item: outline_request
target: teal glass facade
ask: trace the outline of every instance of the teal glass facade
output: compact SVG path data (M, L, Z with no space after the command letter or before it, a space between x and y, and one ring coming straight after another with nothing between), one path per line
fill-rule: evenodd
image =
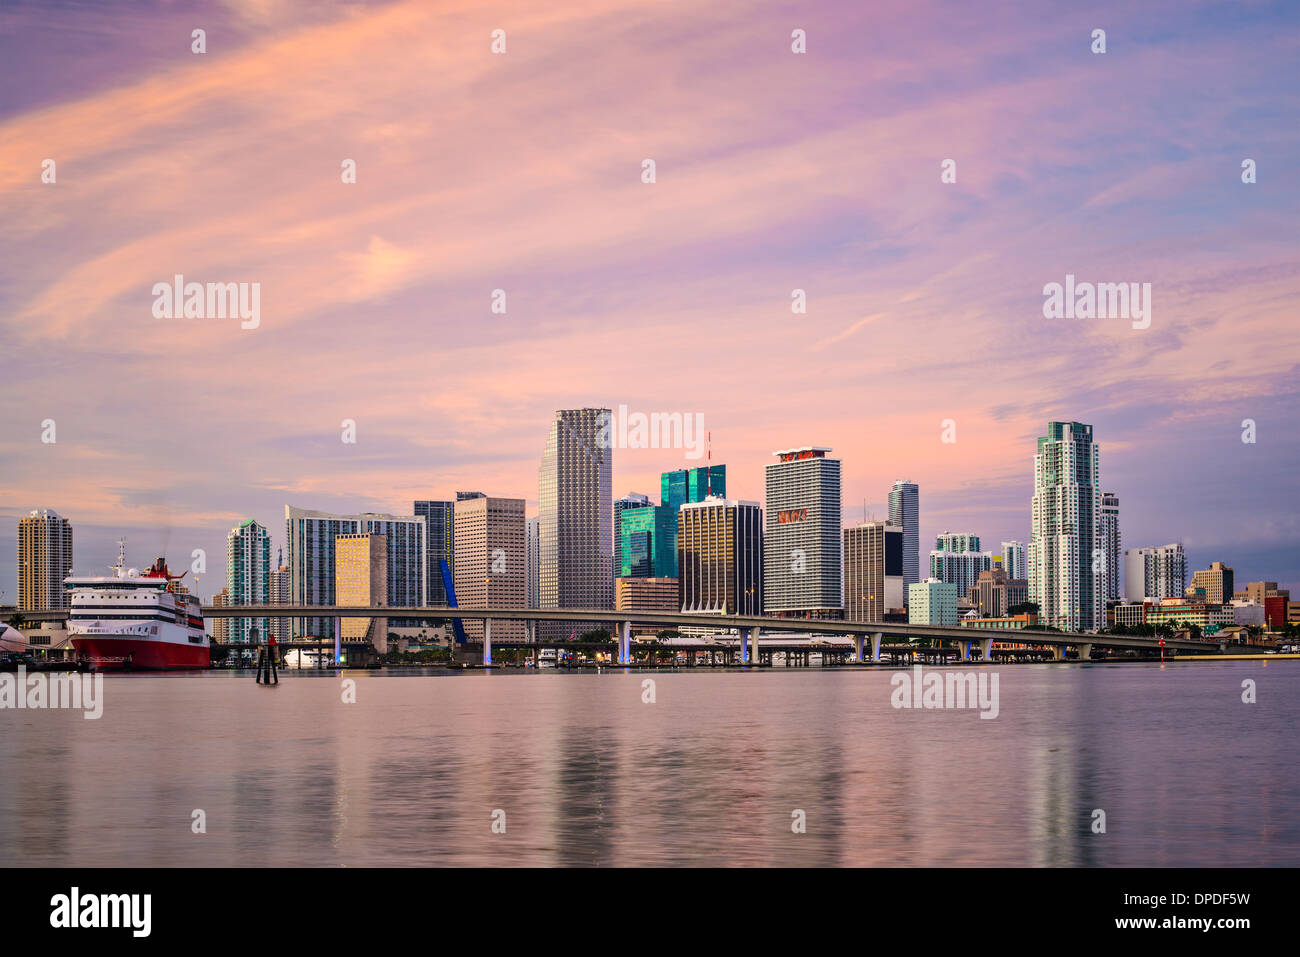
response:
M661 478L661 504L673 510L674 516L679 507L688 502L702 502L709 494L726 498L726 465L685 469L662 473Z
M677 577L676 555L677 537L676 509L660 505L622 511L620 522L622 540L620 552L622 557L619 577Z

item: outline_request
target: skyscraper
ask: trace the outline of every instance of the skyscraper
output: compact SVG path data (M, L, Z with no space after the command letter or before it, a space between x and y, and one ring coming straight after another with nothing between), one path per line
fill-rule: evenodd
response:
M73 557L73 532L69 522L51 509L36 509L18 521L17 540L18 607L19 611L44 611L69 608L69 600L62 581L72 573Z
M661 504L673 510L674 514L684 503L702 501L710 495L726 499L726 465L717 465L670 471L661 474Z
M841 461L826 457L831 448L808 446L775 452L779 462L765 466L766 504L766 527L763 545L763 596L765 613L785 617L840 618L844 614L841 541Z
M1101 546L1105 563L1103 571L1105 588L1104 601L1108 602L1120 599L1121 564L1123 553L1121 547L1121 535L1119 521L1119 498L1114 492L1103 492L1101 500Z
M619 577L646 577L677 578L676 540L678 519L676 511L666 506L652 506L624 511L620 521L622 566L619 570Z
M597 437L609 429L610 413L608 409L557 410L549 429L539 471L539 608L564 608L613 609L612 449ZM538 632L545 637L568 632L570 623L543 623Z
M441 572L441 563L445 561L449 568L453 568L454 539L453 502L444 500L415 500L413 504L413 514L425 518L426 591L427 603L432 606L444 606L448 604L447 595Z
M271 599L270 582L270 542L267 528L250 519L231 529L227 537L226 587L231 605L269 604ZM267 642L271 632L269 618L231 618L227 634L231 643Z
M903 573L905 590L909 589L911 585L920 581L919 574L920 569L919 552L919 488L917 484L907 480L899 480L894 483L889 496L889 522L903 529Z
M851 620L877 622L883 621L886 612L901 612L906 604L903 576L903 528L884 521L868 521L843 531L845 617Z
M1185 552L1182 545L1174 543L1163 546L1132 549L1125 552L1124 599L1131 602L1139 602L1149 599L1184 598L1187 577Z
M699 503L685 503L678 511L678 552L680 608L683 612L724 615L758 615L763 610L763 517L758 503L710 497Z
M937 536L935 549L929 554L929 578L958 586L958 596L964 597L976 583L981 572L992 569L993 557L990 552L980 552L980 536L967 533L953 533L946 531Z
M1028 551L1030 600L1038 604L1042 623L1068 631L1091 631L1105 625L1105 587L1102 572L1103 558L1100 515L1099 448L1094 442L1092 426L1076 422L1049 422L1046 436L1038 438L1034 466L1034 491L1031 504L1031 539Z
M454 585L459 607L470 609L496 607L527 608L526 541L525 500L517 498L502 498L486 496L456 501L455 507L455 543L456 553ZM492 627L493 638L521 639L525 636L524 623L520 621L494 621ZM482 619L465 619L463 623L467 637L480 640L485 632Z
M373 533L384 534L387 540L388 606L411 607L425 605L427 565L424 553L426 536L423 516L403 516L379 514L341 515L286 506L286 537L289 555L290 604L335 604L335 540L339 534ZM291 630L294 637L308 636L333 639L333 619L328 617L292 618Z
M627 573L620 571L626 563L626 556L623 552L623 538L621 524L621 516L625 510L651 507L652 503L650 497L640 493L633 492L613 502L613 520L614 573L616 577Z
M1026 546L1022 541L1001 541L1002 566L1010 579L1018 579L1027 580L1028 576Z

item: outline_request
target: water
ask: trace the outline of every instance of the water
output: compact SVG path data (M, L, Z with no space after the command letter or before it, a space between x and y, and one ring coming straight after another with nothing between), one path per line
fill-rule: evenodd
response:
M287 674L277 689L258 688L249 673L106 677L104 717L93 722L72 711L0 711L0 866L16 865L603 865L1300 865L1296 731L1300 724L1300 661L1213 663L1001 666L999 717L981 720L977 711L906 711L890 707L890 669L564 673L344 673L356 682L356 704L342 703L339 676ZM1257 682L1258 704L1242 703L1242 680ZM642 703L642 680L655 680L657 703ZM206 812L206 834L191 833L193 810ZM1092 833L1092 810L1106 813L1106 834ZM794 811L806 812L806 833L791 832ZM506 834L492 833L495 809L505 811Z

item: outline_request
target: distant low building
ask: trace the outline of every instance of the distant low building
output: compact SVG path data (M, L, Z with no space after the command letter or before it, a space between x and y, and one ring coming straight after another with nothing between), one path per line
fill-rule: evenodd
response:
M909 624L957 626L959 622L958 599L958 586L953 583L947 583L932 578L910 585L908 591Z
M1149 606L1146 615L1146 623L1154 626L1167 625L1178 627L1198 626L1206 637L1214 634L1224 627L1234 624L1233 612L1230 606L1208 601L1165 599L1160 604Z

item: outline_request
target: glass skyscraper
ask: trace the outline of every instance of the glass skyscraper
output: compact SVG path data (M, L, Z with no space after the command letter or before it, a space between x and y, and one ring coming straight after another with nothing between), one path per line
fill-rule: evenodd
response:
M441 500L420 500L412 502L414 515L425 517L426 588L428 605L443 606L448 605L448 598L441 572L441 562L445 561L454 572L454 502Z
M919 582L919 488L917 484L907 480L899 480L894 483L889 496L889 522L902 528L903 532L903 574L905 594L911 585Z
M726 498L726 465L718 465L678 470L662 473L661 478L661 504L670 508L674 513L684 504L690 502L700 502L710 495L722 498Z
M650 506L623 511L621 518L621 558L620 577L677 578L677 510L664 506Z

